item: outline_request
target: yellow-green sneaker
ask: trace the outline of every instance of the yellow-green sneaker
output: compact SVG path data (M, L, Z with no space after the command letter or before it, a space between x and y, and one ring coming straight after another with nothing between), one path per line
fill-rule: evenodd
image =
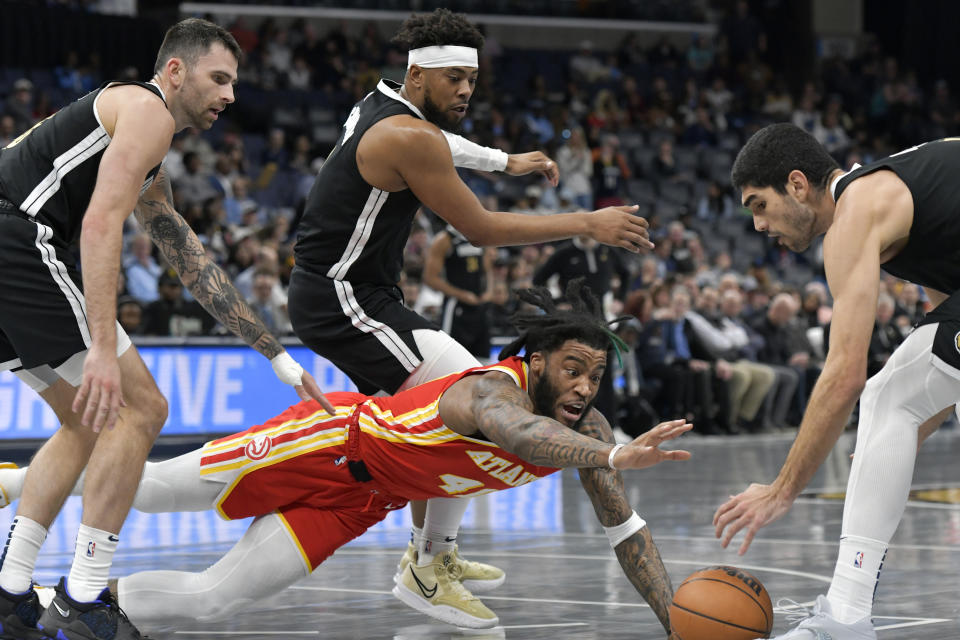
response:
M418 556L418 552L416 547L412 542L408 542L407 549L401 558L394 576L393 580L395 584L399 583L408 564L412 562L415 563Z
M12 501L8 493L4 488L2 484L0 484L0 508L3 508L9 505ZM0 463L0 469L18 469L19 467L15 463L9 462Z
M461 581L466 589L475 593L486 593L502 585L505 580L505 572L495 566L465 559L459 553L457 544L455 545L452 552L454 559L461 567Z
M414 562L408 563L400 579L392 591L395 596L409 606L431 617L456 626L471 628L488 628L496 626L499 622L498 617L461 584L462 570L452 551L435 556L432 563L420 567Z

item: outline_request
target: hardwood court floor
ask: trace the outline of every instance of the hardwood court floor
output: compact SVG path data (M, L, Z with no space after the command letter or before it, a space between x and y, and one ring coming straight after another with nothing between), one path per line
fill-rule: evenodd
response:
M623 576L574 473L568 472L516 489L480 498L471 506L464 523L460 546L468 557L497 564L507 572L507 583L482 599L500 615L502 629L471 633L432 621L391 597L392 575L408 534L408 511L399 512L338 553L302 583L255 604L234 619L220 624L193 624L169 630L146 630L155 639L221 638L440 639L657 639L665 637L654 616ZM648 523L676 587L694 569L715 564L735 564L752 572L764 582L775 601L783 596L808 604L827 589L835 561L843 502L828 495L844 488L854 436L848 433L811 485L818 489L800 500L785 517L762 532L744 558L720 548L710 524L714 509L730 494L740 491L751 481L770 481L784 458L794 434L724 438L684 437L684 447L693 451L694 459L625 475L631 502ZM911 500L886 560L874 614L880 640L960 639L960 467L960 433L946 429L928 442L920 454L915 477L916 499ZM200 571L216 560L243 532L247 522L224 522L211 513L147 515L133 512L125 527L114 575L161 567ZM68 569L79 519L79 498L72 498L50 533L35 576L42 584L51 584ZM0 530L5 529L13 514L10 508L0 511ZM790 626L779 612L773 632L782 633Z

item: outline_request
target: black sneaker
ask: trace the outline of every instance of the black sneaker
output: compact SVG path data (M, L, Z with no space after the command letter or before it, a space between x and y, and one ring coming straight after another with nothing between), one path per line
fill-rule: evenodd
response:
M146 636L142 636L120 608L115 597L109 589L104 589L95 601L88 603L77 602L66 593L65 578L61 579L55 590L55 597L40 619L37 626L41 629L47 638L54 638L58 640L149 640Z
M36 640L44 638L43 634L37 629L37 623L43 611L35 590L31 587L29 591L23 594L11 594L0 588L0 639L23 640Z

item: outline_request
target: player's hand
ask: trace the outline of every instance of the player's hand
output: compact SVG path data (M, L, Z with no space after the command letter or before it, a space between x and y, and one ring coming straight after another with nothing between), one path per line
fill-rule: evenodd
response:
M613 466L617 469L637 469L649 467L668 460L676 461L687 460L692 456L687 450L661 450L659 445L675 438L690 430L694 426L682 419L660 423L655 427L632 441L617 452L613 460Z
M460 302L464 304L472 306L476 306L480 304L485 301L481 297L474 293L469 291L463 291L458 297Z
M744 555L759 529L782 517L790 508L792 500L782 497L773 486L754 483L739 495L733 496L717 510L714 516L715 536L722 539L721 544L725 549L734 536L742 529L746 529L745 537L738 551L738 555Z
M526 153L509 155L505 172L511 175L520 176L535 172L547 178L551 185L557 187L559 180L559 170L556 162L540 151L535 151Z
M277 377L284 383L292 385L301 399L305 401L316 400L330 416L335 414L335 407L324 397L323 393L312 376L284 350L270 361Z
M111 429L116 425L120 406L125 406L122 396L121 377L120 367L115 348L103 352L95 343L89 350L84 361L82 383L75 396L72 407L73 413L81 414L81 424L86 427L91 427L96 434L104 428Z
M589 216L590 236L602 244L624 248L638 254L641 249L652 249L655 245L649 240L648 224L647 220L637 215L637 205L617 206L609 207L585 214Z

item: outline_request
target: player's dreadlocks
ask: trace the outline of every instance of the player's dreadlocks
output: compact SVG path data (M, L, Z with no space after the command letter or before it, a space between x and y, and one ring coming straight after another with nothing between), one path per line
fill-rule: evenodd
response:
M483 45L484 39L477 27L470 23L464 14L456 14L445 8L439 8L428 14L412 15L403 23L391 42L407 50L431 46L440 46L451 45L472 47L479 51Z
M546 287L538 287L516 291L520 300L539 308L542 312L518 312L510 319L521 334L518 338L503 348L497 357L501 360L516 355L525 348L526 360L534 351L550 352L559 349L566 340L575 340L596 349L607 351L615 348L619 360L620 352L629 349L621 338L611 331L603 315L601 303L584 283L584 278L578 278L569 282L561 304L569 305L569 309L559 308Z

